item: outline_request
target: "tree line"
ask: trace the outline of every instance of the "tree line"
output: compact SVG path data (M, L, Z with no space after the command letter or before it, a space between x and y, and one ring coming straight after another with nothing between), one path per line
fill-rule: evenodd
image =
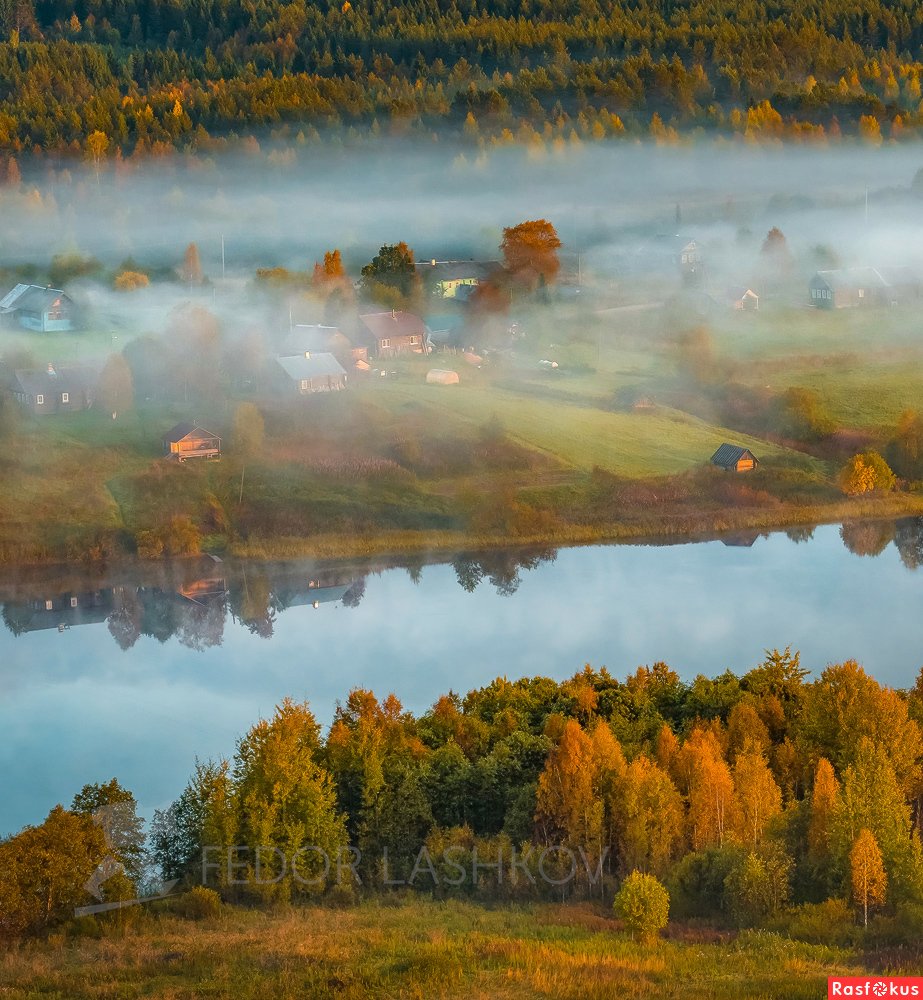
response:
M164 878L209 885L230 901L352 899L401 887L442 897L461 894L483 899L587 897L618 901L623 914L664 914L664 886L672 917L742 927L829 923L910 926L923 905L923 671L907 692L882 686L853 661L832 665L810 681L795 652L772 650L758 667L740 675L726 673L685 682L663 662L638 669L623 681L589 666L562 683L543 676L497 680L464 696L450 692L417 717L392 694L381 700L368 690L351 690L324 734L308 704L286 700L242 737L232 758L198 762L186 788L168 809L155 813L146 844L134 817L134 798L115 781L82 789L69 811L56 806L45 823L0 842L0 930L10 934L36 930L67 916L99 861L99 824L92 821L100 806L121 805L118 839L107 833L107 847L123 865L112 894L136 890L145 856ZM449 863L466 870L479 865L481 878L451 881ZM559 877L568 855L586 860L571 879ZM525 874L541 870L545 879L503 877L516 865ZM301 854L302 878L279 861ZM320 859L342 857L346 866L324 867ZM41 850L48 863L25 864ZM221 860L233 851L233 867Z
M377 0L285 4L278 1L203 0L181 5L172 0L82 0L70 6L55 0L2 0L0 15L0 149L94 155L87 138L99 132L112 156L208 148L216 139L274 131L284 142L319 140L319 131L342 126L401 135L446 132L468 142L566 143L630 134L670 143L682 132L705 130L755 139L822 140L848 134L872 143L907 135L920 125L923 17L911 2L828 0L794 12L778 0L757 0L742 19L729 1L706 6L656 0L602 7L594 0L554 4L525 0L486 4L471 0L390 5Z

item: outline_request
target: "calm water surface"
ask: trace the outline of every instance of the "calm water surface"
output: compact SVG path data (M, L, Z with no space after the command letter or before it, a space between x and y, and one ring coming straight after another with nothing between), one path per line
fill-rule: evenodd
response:
M308 564L245 568L205 561L167 579L92 586L53 578L25 585L8 574L0 633L0 836L40 820L57 801L67 804L83 783L116 777L133 790L145 815L178 796L196 758L232 754L237 737L286 695L309 700L321 722L329 722L337 699L355 685L397 694L407 708L420 713L449 688L463 693L500 675L569 677L587 662L622 676L640 665L663 659L684 677L754 667L767 648L793 645L811 671L854 657L885 684L909 687L923 663L923 551L923 519L853 529L824 526L800 541L783 534L666 546L624 545L566 549L523 557L504 554L408 568L324 572Z

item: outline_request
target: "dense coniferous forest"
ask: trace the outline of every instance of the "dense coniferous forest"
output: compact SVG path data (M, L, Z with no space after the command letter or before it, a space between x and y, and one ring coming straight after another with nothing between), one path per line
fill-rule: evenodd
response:
M574 143L627 134L669 143L688 133L708 132L754 139L834 140L855 135L872 144L912 134L920 123L923 13L917 3L845 0L793 4L777 0L708 4L648 0L610 5L591 0L478 2L474 0L424 0L396 5L370 0L304 2L203 0L182 5L174 0L77 0L1 0L0 16L0 149L9 153L53 151L94 157L166 152L174 148L203 150L230 137L311 144L341 125L361 133L453 135L466 142Z

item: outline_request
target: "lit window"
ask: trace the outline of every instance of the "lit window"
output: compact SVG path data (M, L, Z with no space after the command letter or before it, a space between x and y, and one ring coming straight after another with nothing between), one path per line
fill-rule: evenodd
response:
M49 611L53 610L53 602L50 600L46 600L45 603L45 610Z
M43 405L44 403L44 397L41 393L36 396L36 404L39 405Z

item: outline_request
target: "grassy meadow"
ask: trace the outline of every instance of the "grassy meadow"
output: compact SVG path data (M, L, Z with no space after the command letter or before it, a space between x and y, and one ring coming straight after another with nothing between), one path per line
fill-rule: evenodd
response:
M825 994L827 975L866 972L861 955L846 949L796 942L770 932L731 934L671 927L665 938L648 945L631 940L603 907L545 904L489 908L467 902L401 901L362 904L348 909L313 908L263 911L226 907L219 916L194 922L162 911L111 917L103 937L78 933L77 928L0 953L0 995L11 1000L57 997L73 1000L150 997L178 1000L207 997L241 1000L299 1000L310 997L498 1000L550 997L554 1000L676 998L687 1000L813 1000Z
M752 315L728 311L709 317L705 353L692 373L676 337L697 318L672 308L623 313L559 304L531 314L526 339L514 356L496 355L479 366L454 353L393 358L387 377L353 375L349 391L301 399L255 394L267 428L259 451L245 458L234 445L234 412L246 396L229 392L188 402L140 401L133 411L21 418L14 445L0 453L0 559L11 563L132 553L138 533L159 529L177 515L193 521L207 550L250 556L313 555L331 557L504 543L551 543L779 526L865 516L889 517L923 510L915 492L848 500L836 488L836 473L847 456L728 423L721 393L732 382L739 397L809 386L848 440L883 447L901 412L923 396L923 367L910 316L899 310L838 313L772 305ZM162 436L176 422L192 418L223 437L221 461L179 466L162 457ZM763 465L747 477L729 477L708 467L709 456L725 440L751 448ZM112 335L97 331L42 345L66 361L111 347ZM429 367L454 367L462 379L455 387L424 384ZM3 347L22 348L25 335L6 333ZM654 404L638 410L623 400L644 395ZM539 361L557 361L553 371Z

